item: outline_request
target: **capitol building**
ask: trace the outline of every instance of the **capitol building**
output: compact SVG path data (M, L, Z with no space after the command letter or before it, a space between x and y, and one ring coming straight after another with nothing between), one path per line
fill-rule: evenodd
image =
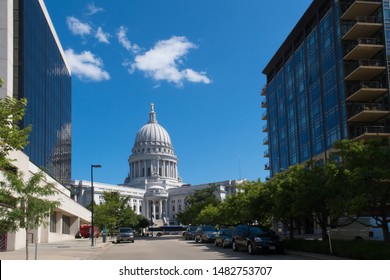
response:
M176 214L185 210L185 198L198 190L216 186L215 196L222 201L228 196L235 193L238 185L243 180L229 180L195 185L185 184L179 175L178 168L178 160L176 155L169 135L165 128L158 123L153 103L149 114L149 120L145 125L141 127L136 135L134 145L128 160L129 166L129 173L122 184L115 185L93 182L94 190L94 200L96 204L103 203L103 193L115 191L122 195L131 197L131 206L136 213L144 215L147 219L158 225L169 224L177 224ZM89 205L92 199L91 190L91 181L77 180L73 182L74 193L76 201L85 206Z

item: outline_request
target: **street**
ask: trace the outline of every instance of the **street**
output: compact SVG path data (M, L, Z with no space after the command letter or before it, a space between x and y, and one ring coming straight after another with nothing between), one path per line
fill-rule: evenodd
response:
M255 255L249 255L247 251L240 251L236 252L229 248L216 247L213 243L197 243L192 240L185 240L180 236L164 236L160 237L137 237L134 243L127 243L113 244L106 247L97 254L93 254L87 259L100 260L236 260L299 260L310 259L300 256L291 254L277 255L263 255L259 254Z

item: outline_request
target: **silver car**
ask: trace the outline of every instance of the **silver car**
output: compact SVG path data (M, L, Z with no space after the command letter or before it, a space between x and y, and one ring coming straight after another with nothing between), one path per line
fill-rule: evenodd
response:
M116 243L120 243L122 241L129 241L133 243L134 243L134 232L132 228L128 227L119 227L117 232L115 241Z

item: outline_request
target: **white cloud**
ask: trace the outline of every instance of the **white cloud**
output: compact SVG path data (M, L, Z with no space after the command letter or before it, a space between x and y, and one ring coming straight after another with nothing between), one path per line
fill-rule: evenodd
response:
M120 27L117 33L118 40L121 45L126 49L129 51L132 51L133 53L137 53L140 49L138 45L134 44L131 44L131 43L127 37L127 30L124 26L120 26Z
M96 32L95 36L98 40L100 42L108 44L110 43L109 40L109 38L112 36L108 33L104 32L102 28L100 27L99 27Z
M197 46L191 42L185 37L174 36L170 38L171 39L158 41L153 48L143 54L136 56L134 61L131 65L130 74L136 70L142 71L147 75L158 81L163 80L174 83L179 86L182 86L184 81L209 84L212 81L207 77L205 72L197 72L191 69L180 70L179 65L184 63L182 59L188 52L191 48L197 48Z
M91 15L93 15L99 12L105 11L103 10L105 9L98 7L97 7L93 4L95 3L91 3L87 5L88 13L86 14Z
M72 33L74 35L78 35L82 36L90 34L92 30L92 28L88 23L84 23L72 16L68 17L67 17L66 21L68 25L68 27Z
M94 81L98 81L109 80L110 76L108 72L103 69L104 66L101 58L97 57L89 51L85 51L79 54L75 53L72 49L67 49L65 53L67 60L71 68L72 73L76 76L81 80Z

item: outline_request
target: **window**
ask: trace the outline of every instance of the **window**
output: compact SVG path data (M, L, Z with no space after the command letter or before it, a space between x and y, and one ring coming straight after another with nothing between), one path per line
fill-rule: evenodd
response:
M52 212L50 215L50 232L56 232L56 212Z
M66 216L63 216L62 219L62 233L65 234L70 234L70 217Z

